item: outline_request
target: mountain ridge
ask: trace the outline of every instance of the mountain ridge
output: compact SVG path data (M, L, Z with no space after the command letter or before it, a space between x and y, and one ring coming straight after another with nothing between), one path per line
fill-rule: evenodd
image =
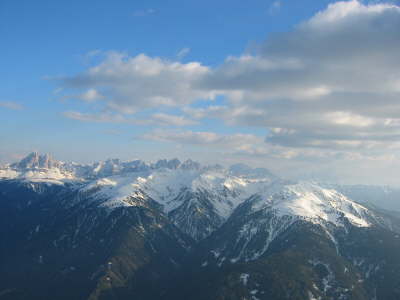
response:
M238 300L293 299L396 300L400 295L400 282L396 281L400 268L400 215L387 213L359 200L355 201L330 186L320 185L314 182L285 180L274 175L267 170L238 165L226 169L220 166L202 166L194 161L161 160L149 165L141 161L125 162L116 159L92 165L84 177L48 178L46 174L54 175L54 169L62 170L66 164L53 161L51 157L35 154L2 172L12 169L20 175L0 178L0 244L8 246L0 248L0 299L58 298L63 299L131 299L134 295L147 300L192 299ZM61 287L69 282L77 288L67 292ZM43 280L49 281L47 290L40 287Z
M212 165L202 165L195 161L188 159L182 162L176 158L168 159L160 159L154 162L147 162L137 159L129 161L124 161L114 158L88 164L83 164L72 162L65 162L54 159L50 154L41 154L37 152L32 152L17 162L0 167L0 178L17 178L29 180L48 179L58 180L61 182L64 180L68 181L73 180L88 180L96 178L135 172L140 172L161 169L203 170L208 169L219 169L224 168L218 164ZM265 174L271 174L267 169L254 169L256 171L265 170ZM247 167L248 170L253 170L251 167Z

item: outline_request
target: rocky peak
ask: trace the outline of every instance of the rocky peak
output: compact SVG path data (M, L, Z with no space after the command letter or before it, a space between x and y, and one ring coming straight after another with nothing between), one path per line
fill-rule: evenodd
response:
M37 152L32 152L27 156L20 161L20 162L12 164L11 166L12 168L23 169L49 169L56 168L60 167L61 163L61 162L58 161L53 159L50 154L44 154L42 155Z
M157 169L161 168L176 169L181 165L181 163L178 159L174 158L176 159L169 160L165 159L159 160L154 164L154 168Z
M201 166L198 162L196 162L190 159L188 159L180 165L180 168L186 170L198 170L202 167Z

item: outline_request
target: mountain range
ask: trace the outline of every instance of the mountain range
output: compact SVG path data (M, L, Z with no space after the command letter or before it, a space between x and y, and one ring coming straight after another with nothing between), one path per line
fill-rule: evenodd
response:
M400 300L400 189L384 186L344 185L283 179L262 168L252 168L239 163L228 168L217 165L202 165L194 161L162 160L152 163L137 160L125 162L117 159L87 165L57 161L50 156L33 152L19 162L0 167L0 299L138 299L251 300L278 299L313 300L317 299Z

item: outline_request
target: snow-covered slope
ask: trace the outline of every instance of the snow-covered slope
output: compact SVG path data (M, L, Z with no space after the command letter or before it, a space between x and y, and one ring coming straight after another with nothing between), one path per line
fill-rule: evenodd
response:
M139 172L134 172L97 179L82 188L82 192L90 194L99 201L100 205L109 209L114 209L120 207L137 205L142 201L137 199L151 199L160 204L164 213L168 215L181 229L196 239L201 239L209 235L227 219L239 204L256 192L261 192L271 183L273 179L266 177L257 178L245 176L233 175L227 170L220 168L200 167L190 168L185 167L173 169L162 168Z
M75 174L59 168L35 168L20 170L8 167L6 168L0 169L0 179L19 179L27 181L36 182L43 182L51 184L62 184L66 182L74 181L78 181L82 179L76 177Z
M196 162L189 160L182 163L178 160L160 160L154 163L146 163L140 160L125 162L116 159L112 159L90 165L83 165L56 161L49 156L32 153L18 163L13 164L0 170L0 177L30 181L53 183L78 182L74 187L78 189L80 194L79 201L89 201L108 210L113 210L120 207L143 205L143 201L154 201L159 204L163 212L179 227L197 240L205 238L222 225L235 211L239 206L251 200L251 212L263 211L273 213L276 217L298 218L315 223L325 222L341 227L346 221L356 226L368 227L371 221L371 215L365 207L352 201L332 188L322 188L316 184L304 182L290 182L279 179L267 170L259 168L255 169L242 164L234 165L227 169L220 166L202 166Z
M250 178L243 176L234 176L225 171L174 170L162 169L151 172L145 172L114 176L98 179L85 186L84 190L95 190L98 197L106 200L101 205L113 207L129 205L124 201L131 196L140 192L156 201L163 206L165 212L169 213L181 205L182 200L178 196L185 191L207 191L210 196L210 200L216 211L222 217L227 218L239 204L252 196L257 195L259 200L252 206L254 211L265 209L273 210L280 215L296 216L316 222L321 220L339 225L346 219L355 226L369 226L367 219L368 209L332 189L323 188L315 184L307 182L292 183L279 180L273 181L269 178Z
M201 191L206 191L217 198L219 194L223 199L216 199L213 203L215 208L221 216L225 217L229 216L233 209L244 200L253 194L262 191L263 187L267 186L271 183L271 179L267 177L255 179L242 176L231 176L228 171L224 170L202 169L198 170L186 169L163 169L141 172L136 172L120 175L112 176L95 180L84 188L86 191L91 190L96 190L99 197L110 200L104 202L105 207L110 203L120 202L121 206L127 205L123 201L136 192L142 192L163 206L167 213L177 208L180 204L177 198L183 192L188 190L192 192Z
M323 188L313 183L307 182L289 183L283 184L279 182L271 186L264 194L260 195L259 199L253 206L254 211L264 209L268 209L274 211L281 216L294 216L308 220L315 223L322 221L329 222L338 226L342 226L345 219L356 226L367 227L371 224L368 221L371 217L367 208L351 200L342 194L333 189Z
M265 214L267 222L261 221L246 223L240 230L247 239L259 231L261 226L268 226L268 234L277 233L298 219L321 225L325 228L331 226L342 227L348 224L358 227L368 227L377 222L372 212L362 205L351 200L335 190L321 187L313 183L307 182L291 182L269 177L257 177L249 173L233 175L229 170L219 169L163 169L127 174L98 179L85 186L82 190L90 193L101 202L101 206L111 209L124 206L138 205L143 199L151 199L160 204L164 212L184 231L198 240L205 238L222 225L233 214L243 206L251 207L246 211L247 215Z
M240 261L253 261L264 255L275 241L291 228L308 224L315 227L321 234L331 241L338 251L339 246L337 241L336 232L347 234L349 227L364 228L379 224L379 219L370 211L361 205L356 203L334 190L323 188L315 184L307 182L294 182L275 181L261 193L256 193L238 206L224 225L211 238L208 242L212 245L210 253L205 259L207 264L213 262L220 266L226 263L234 263Z

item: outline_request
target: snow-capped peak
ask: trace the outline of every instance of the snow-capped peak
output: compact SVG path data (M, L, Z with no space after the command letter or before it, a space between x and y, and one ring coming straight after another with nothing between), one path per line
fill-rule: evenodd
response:
M154 172L160 170L177 170L191 172L199 172L203 173L209 171L221 172L228 173L233 176L241 176L257 178L262 177L266 177L273 178L273 175L264 169L255 169L242 165L240 170L237 166L227 170L220 165L208 166L203 166L199 163L190 159L182 162L175 158L170 160L162 159L155 162L146 162L141 160L123 161L119 159L109 159L105 161L96 162L92 164L83 164L64 162L53 159L50 154L41 154L37 152L32 152L20 161L0 168L0 178L18 178L33 181L39 179L43 181L47 180L51 182L56 179L60 183L73 180L81 181L92 180L111 176L131 174L135 177L138 173L149 172Z
M54 159L48 154L44 154L42 155L37 152L32 152L20 161L12 164L0 169L0 178L13 179L21 179L36 182L45 182L53 184L62 184L66 181L76 180L76 178L73 171L64 168L65 163Z
M276 211L278 215L294 216L309 220L316 223L323 221L331 223L339 226L343 225L345 219L354 225L360 227L367 227L371 225L370 221L372 217L368 209L361 205L349 199L342 194L332 189L323 188L311 182L298 182L300 183L283 184L279 183L270 187L259 199L253 207L253 210L269 209Z
M50 154L44 154L42 155L37 152L32 152L24 158L19 162L11 165L11 168L20 169L48 169L57 168L61 166L62 162L53 159Z
M43 155L33 152L20 161L0 170L0 177L11 178L18 178L30 181L42 181L62 184L67 181L80 181L84 186L81 190L93 192L94 197L101 199L102 206L115 208L121 206L132 205L131 197L141 194L156 201L163 207L165 212L169 213L181 206L184 202L200 196L207 198L211 210L222 219L226 220L241 203L253 196L258 200L253 203L253 210L273 210L279 215L295 216L315 222L322 220L337 225L341 225L345 219L357 226L369 226L368 209L352 201L333 189L325 188L313 183L302 182L296 183L280 180L266 169L252 168L242 164L234 165L227 169L220 166L204 167L190 159L182 163L178 159L168 160L160 160L154 163L148 163L138 160L124 162L118 159L113 159L88 165L66 163L54 160L50 155Z
M224 218L228 217L234 208L257 190L256 186L271 182L271 178L260 178L256 180L253 178L248 178L244 176L232 176L226 169L210 168L189 168L185 167L176 169L167 169L163 168L159 169L113 176L96 180L86 187L85 190L95 190L100 198L109 200L103 203L103 205L115 208L117 202L124 206L131 195L135 194L140 191L145 193L149 197L162 205L167 213L173 210L183 203L176 199L182 192L205 192L209 194L209 199L212 203L217 214Z
M106 199L101 205L112 208L129 205L131 196L140 193L162 205L165 212L169 213L181 206L186 198L179 195L189 192L194 199L193 193L205 193L213 210L217 215L226 220L240 204L251 198L258 199L252 203L252 211L267 210L275 212L277 216L290 216L308 220L315 223L328 222L337 226L342 226L346 220L355 226L364 227L370 226L371 215L367 208L352 201L338 192L332 189L323 188L313 183L307 182L290 182L262 176L257 178L253 172L245 172L245 175L233 175L231 170L221 169L161 169L115 176L100 179L90 184L87 189L95 191L99 198Z

